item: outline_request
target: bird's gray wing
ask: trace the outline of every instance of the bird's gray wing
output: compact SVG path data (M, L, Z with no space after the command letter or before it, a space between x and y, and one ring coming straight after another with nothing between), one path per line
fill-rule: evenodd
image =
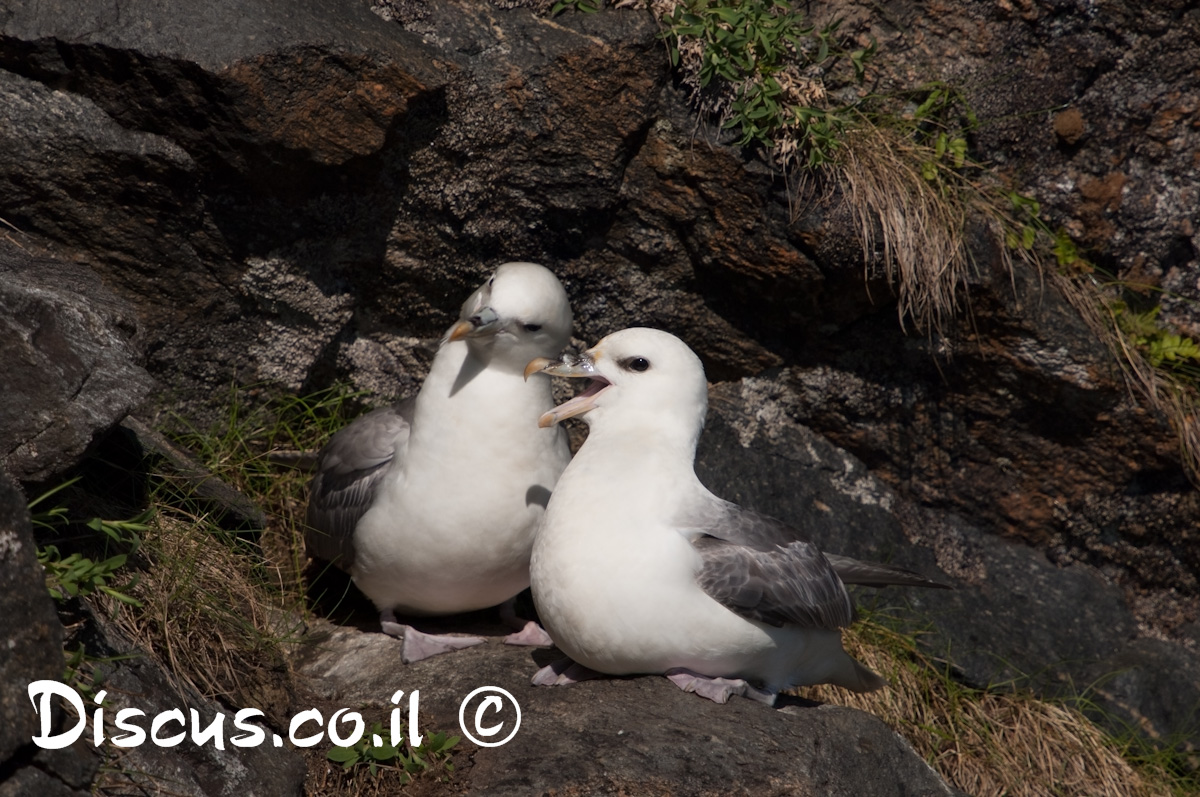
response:
M952 589L951 585L929 579L910 570L887 564L866 562L848 557L826 553L825 555L844 584L875 587L896 586L911 586L942 589Z
M792 625L805 628L838 629L848 626L853 621L854 614L849 595L829 562L812 543L796 541L765 552L707 535L702 535L691 541L703 563L696 579L708 595L741 616L774 626Z
M680 526L724 540L746 546L758 551L770 551L797 541L808 542L807 538L798 530L772 517L755 512L709 494L700 501L690 506L688 510L678 518Z
M359 520L371 505L376 487L394 458L403 457L410 432L414 400L409 399L398 404L369 412L336 433L320 451L309 491L309 500L306 515L305 542L310 555L333 563L344 570L349 570L354 561L353 533Z
M798 542L809 542L805 535L797 529L781 521L709 495L705 500L693 506L679 518L679 525L694 534L705 534L765 553ZM886 564L860 561L854 558L826 553L825 557L844 584L878 587L893 585L949 589L949 585L928 579L910 570Z

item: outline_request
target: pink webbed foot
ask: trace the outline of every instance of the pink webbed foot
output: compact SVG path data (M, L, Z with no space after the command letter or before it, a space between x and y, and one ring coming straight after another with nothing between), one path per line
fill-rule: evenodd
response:
M433 635L419 631L405 624L398 623L392 611L381 612L380 624L383 633L402 639L401 658L404 664L409 664L442 654L481 644L487 641L483 638L476 636Z
M756 688L742 679L729 679L704 675L682 668L674 668L663 673L670 681L685 692L691 692L721 704L726 703L730 696L738 695L773 706L777 693Z
M532 677L531 684L538 686L564 686L595 678L602 677L603 674L574 662L567 657L542 668Z
M504 602L500 607L500 617L503 623L517 630L504 638L504 644L527 646L553 646L553 641L541 626L532 620L524 620L517 615L515 609L515 597Z
M508 635L503 640L505 644L527 646L541 646L550 647L554 644L548 633L537 623L530 620L518 631Z

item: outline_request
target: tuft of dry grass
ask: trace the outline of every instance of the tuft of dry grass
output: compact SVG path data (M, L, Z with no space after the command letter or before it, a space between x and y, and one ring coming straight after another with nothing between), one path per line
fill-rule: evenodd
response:
M357 410L356 395L342 385L304 397L286 396L263 400L264 386L230 390L221 425L201 431L178 419L180 442L202 459L205 468L265 510L266 528L234 532L222 527L205 509L213 505L195 496L194 481L168 470L154 476L156 512L138 552L140 575L131 593L143 606L112 613L130 640L159 657L173 678L206 697L222 699L232 705L261 707L271 718L287 718L290 695L289 654L299 639L307 612L303 537L304 491L309 476L301 453L315 450Z
M277 589L296 600L303 599L305 584L304 571L307 560L303 539L306 489L316 452L334 432L364 410L363 395L340 383L307 396L291 396L265 384L231 389L223 413L226 422L209 430L198 430L178 418L177 423L184 431L176 435L180 443L194 452L212 474L255 501L265 512L267 521L258 542L264 569ZM274 394L263 401L261 393Z
M231 705L256 705L269 713L287 706L286 641L296 635L299 618L289 613L280 593L264 585L264 577L246 543L234 543L203 517L185 517L177 511L159 513L146 532L139 552L143 565L131 594L143 603L141 609L115 612L115 623L134 643L162 659L168 676L204 696L228 701Z
M1140 399L1168 419L1178 438L1180 457L1193 483L1200 487L1200 385L1196 381L1177 378L1165 369L1155 367L1120 329L1113 308L1117 297L1113 286L1105 286L1091 278L1071 278L1057 273L1052 276L1054 284L1093 332L1111 351L1134 401Z
M879 262L896 292L901 325L910 317L920 332L941 333L944 319L959 315L973 259L964 234L971 208L943 181L927 179L921 172L921 164L928 162L910 138L889 129L863 123L848 131L836 164L826 171L839 188L859 232L865 263Z
M844 633L845 648L853 656L889 680L890 686L873 693L858 694L827 685L798 690L806 698L857 708L876 715L902 736L953 785L974 797L1171 797L1175 793L1169 772L1149 766L1136 769L1123 755L1124 749L1074 707L1040 700L1020 691L979 690L963 687L919 650L913 638L867 618Z

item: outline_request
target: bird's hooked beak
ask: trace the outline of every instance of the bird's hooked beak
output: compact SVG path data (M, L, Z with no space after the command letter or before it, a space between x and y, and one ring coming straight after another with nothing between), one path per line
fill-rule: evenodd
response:
M498 315L492 308L486 306L481 308L467 319L458 321L449 331L446 336L446 342L452 342L468 338L477 338L496 333L501 327L501 321Z
M560 360L553 360L543 357L532 360L525 369L524 373L526 380L535 373L540 373L571 378L588 378L593 381L582 393L540 416L538 425L543 428L552 426L566 419L584 414L595 408L595 400L600 393L611 385L597 370L593 356L586 352L580 356L570 353L564 354Z

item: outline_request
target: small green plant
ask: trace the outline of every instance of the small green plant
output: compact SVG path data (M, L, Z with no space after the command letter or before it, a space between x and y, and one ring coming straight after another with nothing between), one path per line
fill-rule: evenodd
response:
M48 509L36 511L39 506L58 493L70 487L81 479L78 477L74 477L48 490L44 493L30 501L27 506L31 514L31 522L35 529L54 531L64 526L69 522L68 517L69 510L64 506L56 505Z
M95 561L75 552L64 559L56 546L48 545L38 549L37 559L45 568L48 592L58 601L65 601L72 598L85 597L97 592L106 594L124 604L140 608L142 604L127 592L136 584L136 576L122 586L110 586L109 582L117 571L126 566L127 554L119 554L100 561Z
M349 772L361 765L367 765L372 776L376 775L379 765L402 766L401 762L403 754L397 745L386 743L377 746L372 743L374 736L379 736L381 740L386 739L381 722L376 722L353 746L336 746L327 752L328 760L341 764L344 771Z
M1028 251L1032 250L1037 239L1038 233L1050 229L1040 217L1041 209L1040 203L1032 197L1012 191L1006 193L1014 215L1015 223L1006 231L1006 244L1010 249Z
M93 702L97 693L103 686L103 675L95 671L95 665L103 665L137 658L138 654L131 653L99 658L88 655L85 645L79 644L73 652L64 648L64 670L61 680L76 690L88 702ZM101 705L109 706L107 697Z
M921 169L923 178L933 181L938 179L941 167L948 167L956 171L962 170L967 163L968 137L979 125L978 118L959 90L940 81L924 85L917 94L925 96L912 113L911 121L915 142L924 145L931 157L922 163Z
M604 0L558 0L550 9L550 16L554 17L566 10L589 14L599 12L604 4Z
M1156 306L1142 313L1133 312L1125 302L1117 300L1109 304L1118 327L1143 354L1151 365L1157 368L1172 368L1191 363L1200 363L1200 346L1191 338L1169 330L1158 318L1162 306Z
M698 93L721 81L721 98L710 105L722 118L722 127L737 133L739 146L760 145L773 152L780 161L789 161L802 152L809 167L830 161L842 137L846 114L826 107L822 77L845 57L859 82L876 45L848 52L840 46L837 34L839 21L820 28L806 23L804 14L784 0L683 0L661 19L673 67L689 60Z
M70 685L89 702L94 700L99 685L92 676L90 667L91 661L87 655L85 646L81 644L72 652L64 651L65 663L62 681Z
M95 559L76 552L64 556L57 545L49 544L39 547L36 557L46 572L47 589L52 597L59 601L85 597L100 592L126 605L140 607L141 603L128 592L137 582L136 576L120 586L114 586L110 583L116 573L126 565L129 555L137 551L143 534L148 528L147 521L154 515L151 509L136 517L128 520L110 520L94 517L82 525L100 535L106 550L110 544L123 548L123 552L101 559ZM77 477L59 485L28 503L34 526L49 531L59 530L71 524L68 508L60 505L41 511L33 511L43 502L76 482Z
M458 744L461 738L443 733L428 733L422 744L405 752L399 745L403 745L403 739L397 740L398 744L373 745L373 740L377 735L382 742L386 737L381 723L376 722L362 738L352 746L337 746L328 751L327 758L331 761L341 764L346 773L364 765L374 777L382 765L401 771L401 782L406 783L415 775L438 766L446 772L453 772L453 764L449 757L449 751Z

